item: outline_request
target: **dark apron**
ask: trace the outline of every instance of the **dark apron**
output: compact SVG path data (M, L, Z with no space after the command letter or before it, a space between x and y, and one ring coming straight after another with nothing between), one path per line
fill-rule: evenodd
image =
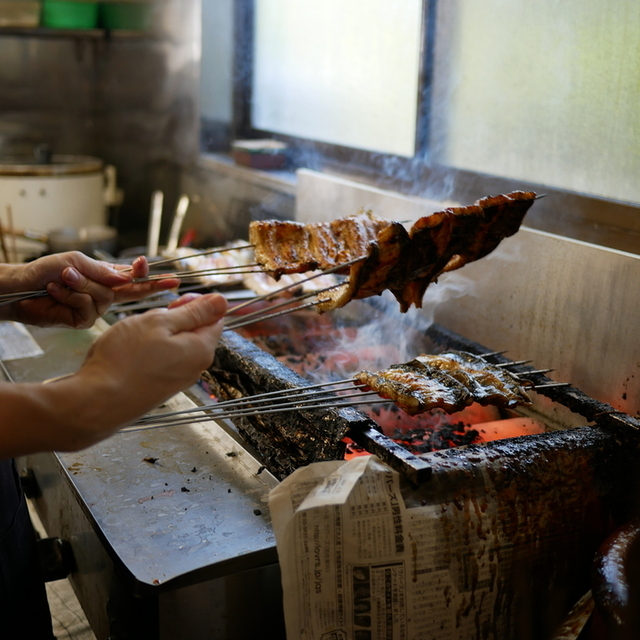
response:
M26 501L21 488L14 460L0 460L0 638L8 640L18 639L31 640L50 640L54 638L44 582L42 576L35 535L29 516Z

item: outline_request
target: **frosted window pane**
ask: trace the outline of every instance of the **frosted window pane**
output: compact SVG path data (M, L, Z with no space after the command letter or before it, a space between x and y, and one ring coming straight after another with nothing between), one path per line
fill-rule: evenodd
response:
M415 150L416 123L420 53L422 0L256 0L252 120L255 128L341 145L381 152L412 156Z
M640 203L640 3L636 0L537 0L459 0L453 3L439 2L438 36L436 58L436 115L434 149L438 162L470 170L540 183L578 192Z
M233 0L202 0L202 42L201 65L201 112L203 117L213 120L228 122L232 122L232 66L233 44Z

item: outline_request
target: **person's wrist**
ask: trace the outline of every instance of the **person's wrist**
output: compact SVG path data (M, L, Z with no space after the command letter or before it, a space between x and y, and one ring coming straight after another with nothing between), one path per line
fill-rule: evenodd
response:
M65 434L66 446L64 450L77 450L93 445L111 434L127 420L119 400L122 390L121 384L106 373L90 366L84 367L69 377L49 383L45 392L56 398L59 414L64 420L64 424L57 425L58 429Z
M146 385L140 385L124 371L103 366L99 363L88 360L82 367L76 375L83 391L83 396L92 398L90 405L85 407L87 413L82 420L95 426L96 430L101 432L115 430L154 408L161 401L159 385L154 388L152 393L146 392Z
M20 292L21 274L24 269L24 265L4 264L0 264L0 294L9 293Z
M114 400L122 397L124 389L123 376L109 368L87 361L74 376L78 379L79 388L83 389L83 396L92 400L85 406L89 414L83 417L84 421L89 420L100 424L117 421L122 410Z
M24 269L24 265L0 264L0 294L18 292L24 290L21 286L21 275ZM13 321L18 319L16 312L16 308L15 304L6 305L0 306L0 321Z

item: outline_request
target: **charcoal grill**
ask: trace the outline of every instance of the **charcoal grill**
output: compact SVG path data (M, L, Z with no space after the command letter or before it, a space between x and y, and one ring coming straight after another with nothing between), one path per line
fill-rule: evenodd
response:
M496 500L509 488L512 509L528 522L527 536L518 528L519 543L525 550L537 544L540 563L534 581L524 579L515 599L501 599L502 615L532 616L541 609L548 613L545 624L558 619L589 580L589 560L606 534L617 524L626 521L635 507L626 490L636 482L631 470L638 468L637 420L571 387L543 390L553 401L592 426L551 432L541 435L439 452L422 457L414 456L380 433L377 424L354 409L291 413L287 419L263 419L259 429L249 422L237 425L250 446L240 443L229 430L200 427L176 433L142 432L117 437L81 453L32 456L22 461L36 479L40 494L36 500L49 532L71 542L76 562L72 580L94 628L114 634L117 627L150 638L179 637L189 626L210 629L226 625L219 638L240 621L246 595L252 591L261 603L254 611L271 625L281 625L277 560L264 497L270 487L296 467L316 459L339 457L344 452L338 438L347 434L399 470L418 488L419 500L476 502L486 473L492 474ZM224 337L214 367L225 370L226 393L266 391L299 385L300 379L284 365L240 336L231 334ZM429 331L430 340L439 345L482 353L487 349L435 324ZM55 351L77 343L77 333L42 329L34 334L56 363ZM554 602L537 594L544 584L553 586ZM30 373L16 363L8 363L17 380ZM470 525L461 509L460 532ZM53 373L39 362L39 377ZM194 400L205 401L194 388ZM274 440L285 443L274 448Z

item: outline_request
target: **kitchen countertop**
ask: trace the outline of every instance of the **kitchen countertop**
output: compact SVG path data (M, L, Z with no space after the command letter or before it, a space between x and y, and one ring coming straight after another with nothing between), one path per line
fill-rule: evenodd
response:
M120 573L126 577L133 592L182 586L278 562L267 502L268 492L277 482L244 447L231 425L212 421L200 424L118 434L81 452L53 454L61 471ZM5 361L7 368L15 381L42 382L77 370L90 344L108 325L101 323L89 331L29 328L31 333L44 352L43 356ZM179 395L167 402L167 408L182 408L202 399L202 391L195 387Z

